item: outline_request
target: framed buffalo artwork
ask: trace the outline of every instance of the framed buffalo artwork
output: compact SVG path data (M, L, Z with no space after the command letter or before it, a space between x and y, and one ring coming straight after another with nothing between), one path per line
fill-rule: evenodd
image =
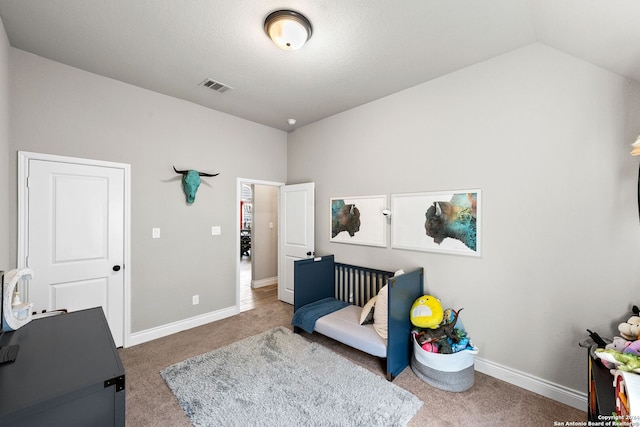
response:
M391 229L391 248L400 249L437 252L480 257L481 216L481 191L477 189L467 190L429 192L398 194L391 194L391 210L392 214Z
M377 195L375 196L337 197L330 199L330 241L333 242L385 247L387 246L387 220L383 212L387 207L387 195Z

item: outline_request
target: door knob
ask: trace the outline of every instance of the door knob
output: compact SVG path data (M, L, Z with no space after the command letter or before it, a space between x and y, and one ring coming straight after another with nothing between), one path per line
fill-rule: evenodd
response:
M311 250L310 252L309 250L306 254L307 256L311 256L312 254Z
M120 265L114 265L112 269L114 269L112 270L116 272L118 271L122 268L121 267Z

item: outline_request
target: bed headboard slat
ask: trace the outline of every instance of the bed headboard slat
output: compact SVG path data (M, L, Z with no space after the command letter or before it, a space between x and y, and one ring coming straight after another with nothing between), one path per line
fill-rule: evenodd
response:
M393 276L394 273L386 271L350 265L349 264L335 263L335 294L337 299L359 306L364 306L368 300L377 294L379 290L386 284L388 279Z

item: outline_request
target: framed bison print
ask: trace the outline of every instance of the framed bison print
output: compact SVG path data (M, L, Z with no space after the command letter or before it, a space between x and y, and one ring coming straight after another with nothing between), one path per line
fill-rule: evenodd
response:
M382 194L377 196L336 197L330 199L330 241L333 242L385 247L387 246L386 216L382 213L387 207L387 196Z
M481 190L466 190L396 194L391 194L391 248L401 249L438 252L472 256L480 256L481 214Z

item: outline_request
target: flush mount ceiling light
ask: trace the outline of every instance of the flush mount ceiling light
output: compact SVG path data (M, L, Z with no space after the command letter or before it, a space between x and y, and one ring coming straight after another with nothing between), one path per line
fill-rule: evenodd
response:
M300 13L290 10L280 10L270 13L266 18L264 24L264 29L267 34L277 46L284 50L296 50L303 46L312 34L312 28L308 19Z

